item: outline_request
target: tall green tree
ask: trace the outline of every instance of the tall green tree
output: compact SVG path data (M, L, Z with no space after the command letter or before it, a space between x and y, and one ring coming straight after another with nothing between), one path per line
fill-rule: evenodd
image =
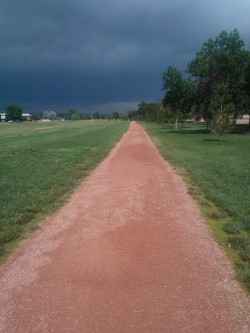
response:
M248 64L246 70L246 75L244 88L245 96L245 102L244 104L245 108L244 108L247 114L248 113L250 115L250 58L249 56ZM249 118L249 128L250 126L250 117Z
M166 106L165 108L162 104L160 104L158 110L157 108L156 117L156 122L161 123L173 124L175 121L175 115L172 110L171 107Z
M136 112L135 120L156 121L158 121L159 117L159 114L162 113L163 110L161 110L163 107L162 103L156 102L148 102L142 101L142 102L138 104L138 109Z
M7 105L5 110L6 116L6 121L10 121L11 120L13 121L22 120L22 110L21 106L20 106L16 104L10 104L8 105Z
M227 84L223 83L217 83L211 102L209 106L209 111L211 115L211 124L215 132L219 134L221 140L223 140L223 136L225 132L232 128L234 124L234 120L232 116L235 112L235 106L232 100L229 88Z
M136 120L145 120L146 115L150 112L150 108L149 103L148 103L144 101L143 101L138 104L138 108L136 114Z
M127 115L128 119L133 120L141 120L150 121L163 122L163 119L167 119L166 118L164 114L165 110L162 103L158 102L147 102L143 101L138 104L138 109L136 110L130 110Z
M246 70L250 56L249 52L244 47L244 42L236 29L229 33L223 31L214 39L210 39L204 43L201 49L193 60L188 64L187 71L192 77L196 79L198 89L196 97L205 119L210 121L214 125L216 123L215 118L220 119L224 119L224 126L220 127L225 129L231 125L229 118L234 118L241 112L245 102L245 96L244 87L246 80ZM218 100L223 104L218 107ZM214 127L216 131L218 130Z
M178 119L181 113L184 114L190 112L195 100L195 96L196 84L190 80L184 78L182 72L175 67L169 66L166 71L164 71L162 76L163 82L163 90L165 90L165 95L163 99L163 105L166 107L171 108L175 116L175 126L177 130Z

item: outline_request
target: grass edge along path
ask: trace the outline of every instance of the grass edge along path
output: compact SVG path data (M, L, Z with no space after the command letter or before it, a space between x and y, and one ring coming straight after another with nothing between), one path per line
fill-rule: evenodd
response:
M200 209L212 231L215 238L222 247L233 264L236 272L236 277L240 282L244 288L250 292L250 209L247 197L250 192L250 155L249 151L250 139L250 134L244 126L237 130L233 133L226 135L224 142L220 142L216 135L206 133L206 127L202 124L187 124L179 127L177 131L172 126L153 123L141 123L140 123L150 136L162 155L174 168L187 184L189 194L198 202Z
M88 121L72 121L58 122L54 121L48 124L34 123L10 124L0 124L0 195L1 199L0 216L0 264L4 263L9 254L15 249L21 239L37 228L39 223L47 216L63 205L76 186L80 184L111 150L128 128L128 122L103 121L92 122Z

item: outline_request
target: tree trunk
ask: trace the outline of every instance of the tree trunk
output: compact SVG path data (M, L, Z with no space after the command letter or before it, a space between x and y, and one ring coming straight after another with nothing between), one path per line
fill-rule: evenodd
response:
M176 129L178 129L178 112L176 115L175 128Z

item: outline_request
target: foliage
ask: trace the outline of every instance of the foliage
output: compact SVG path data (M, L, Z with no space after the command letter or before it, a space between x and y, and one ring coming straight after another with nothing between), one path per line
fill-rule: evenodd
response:
M129 120L135 120L137 115L137 110L130 110L127 112L127 116Z
M0 134L0 151L1 155L0 164L0 178L1 206L0 213L0 252L6 250L6 243L18 237L27 227L27 223L35 218L40 219L63 203L62 199L70 193L73 187L87 175L101 160L126 130L128 126L127 122L115 122L65 121L59 123L55 122L47 124L38 123L22 124L10 126L2 126Z
M80 116L79 112L75 109L70 109L68 110L67 119L72 120L80 120Z
M157 121L166 122L166 113L169 122L173 122L173 115L175 119L176 129L178 121L183 121L188 118L192 118L197 121L203 118L207 124L207 132L210 125L214 132L218 133L221 139L224 133L233 127L235 118L241 114L246 112L250 112L250 52L244 48L244 42L241 38L236 29L229 33L223 31L214 39L211 38L203 44L201 50L197 52L196 56L187 66L186 73L191 76L187 79L182 72L174 67L170 66L162 73L164 95L162 103L165 110L156 110L148 117L142 111L142 106L145 111L145 105L139 105L138 110L128 112L129 117L139 120Z
M173 114L172 110L168 107L164 107L162 103L148 102L142 101L142 102L138 104L138 109L136 110L130 110L127 115L128 119L133 120L140 120L151 121L162 122L166 122L168 123L173 121Z
M171 66L169 66L162 76L163 80L163 90L166 90L165 95L163 99L163 105L170 107L175 114L176 122L176 129L178 120L180 114L190 113L191 109L194 104L195 100L194 101L195 91L196 87L194 82L190 81L191 80L184 79L183 74L177 69Z
M245 82L244 89L245 91L249 98L250 96L250 58L249 56L246 69L246 73ZM248 110L249 112L249 109Z
M120 113L119 116L120 119L123 120L128 120L128 114L126 113Z
M92 118L93 119L101 119L102 117L100 113L98 112L94 112L94 114L93 112L91 116Z
M207 133L210 125L214 132L218 133L222 141L224 133L229 131L234 126L236 117L246 112L250 113L250 52L244 48L244 41L241 39L237 29L229 33L223 31L214 39L210 39L204 43L201 49L193 60L188 64L186 72L190 77L188 78L177 68L170 66L163 72L162 77L165 94L161 103L155 103L142 101L138 106L138 110L130 110L128 113L128 119L167 123L175 123L176 128L179 121L183 123L188 119L193 118L196 122L202 118L206 121Z
M220 83L215 86L214 94L208 109L211 116L211 123L213 128L215 132L219 134L221 140L223 139L223 135L227 130L231 129L235 122L233 116L235 113L235 106L232 100L229 90L228 85L224 83Z
M12 120L13 121L17 121L22 120L22 109L19 105L15 104L8 104L6 108L6 121Z
M244 88L244 104L244 108L246 111L246 113L250 114L250 57L249 57L246 70L246 74ZM249 127L250 125L250 117L249 119Z
M80 114L79 113L75 113L71 116L71 120L80 120Z
M57 118L57 116L56 112L52 111L44 111L43 113L43 117L44 119L48 119L53 120Z
M241 39L237 29L229 33L223 31L214 39L210 38L203 46L194 59L188 64L187 71L192 77L196 79L197 87L196 101L202 110L203 116L206 121L211 122L213 128L221 137L230 124L230 117L234 118L242 112L246 106L247 97L246 90L246 75L250 57L250 53L244 47L244 41Z
M31 120L34 121L40 120L41 117L38 115L34 114L31 116Z
M121 117L120 116L118 112L113 112L111 118L117 120Z
M174 123L175 119L175 115L171 107L169 106L164 107L163 105L159 105L159 106L155 115L155 119L157 123L165 123L170 124Z

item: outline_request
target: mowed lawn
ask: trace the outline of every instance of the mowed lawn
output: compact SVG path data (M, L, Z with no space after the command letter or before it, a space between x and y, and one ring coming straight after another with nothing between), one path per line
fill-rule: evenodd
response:
M220 142L218 138L215 134L208 134L204 124L190 124L179 125L179 129L175 131L174 126L151 123L141 123L148 132L159 149L163 157L171 163L185 179L189 186L189 192L199 203L220 244L224 246L225 250L233 261L235 265L238 278L242 281L246 287L250 290L250 132L247 126L239 126L233 133L225 135L225 142Z
M41 123L0 124L0 254L8 253L11 247L8 243L18 238L34 226L30 221L38 221L61 205L79 182L107 155L110 150L128 128L128 122L102 121L72 121Z

